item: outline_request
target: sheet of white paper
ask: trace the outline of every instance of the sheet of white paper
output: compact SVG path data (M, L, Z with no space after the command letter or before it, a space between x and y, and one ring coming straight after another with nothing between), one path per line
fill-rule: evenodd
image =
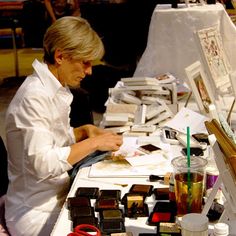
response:
M190 127L190 130L191 134L198 133L202 132L207 133L204 122L208 120L209 120L209 118L187 108L183 107L173 118L166 122L165 126L172 128L178 131L186 134L187 130L187 127Z
M127 157L141 155L139 154L143 154L144 153L138 150L139 145L137 145L137 137L123 137L123 143L119 149L118 151L112 153L115 155L122 155Z
M139 177L148 176L151 174L160 175L164 175L168 172L172 172L172 168L170 162L173 156L169 154L173 152L172 151L169 144L163 144L158 145L162 150L158 153L147 155L137 149L141 145L137 145L137 138L133 137L124 137L124 140L123 144L118 151L113 154L116 155L122 154L126 157L126 161L118 161L106 160L93 164L90 168L89 177L97 177L101 178L112 177Z
M151 154L138 156L132 157L127 157L126 159L132 166L136 166L153 165L158 165L160 163L166 162L168 164L167 158L164 157L162 153L154 153L156 154Z
M120 178L135 177L139 177L148 176L152 174L159 175L164 175L168 172L172 172L172 168L169 162L166 160L162 162L161 161L157 164L148 165L136 166L132 166L127 162L116 162L109 160L105 160L103 161L102 161L92 165L89 172L89 177L100 178L114 178L118 177Z

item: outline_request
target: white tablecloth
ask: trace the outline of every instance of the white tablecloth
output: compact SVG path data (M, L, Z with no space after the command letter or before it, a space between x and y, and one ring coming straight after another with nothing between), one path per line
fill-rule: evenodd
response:
M90 167L84 167L78 172L69 192L67 197L74 197L76 191L78 187L98 187L100 190L105 189L121 189L121 197L123 197L125 193L127 193L133 184L151 184L155 188L165 187L169 187L158 182L150 182L148 176L126 177L128 176L120 177L90 177ZM126 232L132 232L133 236L137 236L141 233L156 233L156 227L147 224L147 217L139 217L136 219L131 219L126 217L125 222ZM72 221L69 220L69 211L65 203L62 209L52 232L49 236L66 236L71 232L72 228ZM148 205L150 214L156 202L155 196L153 194L149 197L147 197L145 201ZM170 145L173 153L173 157L181 155L182 145ZM208 229L212 229L212 224L210 224ZM122 184L128 184L124 187L120 186ZM92 200L91 204L94 205L95 200ZM123 209L123 206L120 202L120 208ZM232 233L235 233L235 230L232 230ZM98 217L97 211L96 216ZM206 155L208 153L206 150ZM235 236L236 234L231 234Z
M184 70L188 66L198 60L202 61L194 32L201 29L218 25L222 38L224 48L232 68L234 71L236 68L236 27L232 22L224 8L221 4L206 5L200 6L193 5L189 7L180 4L178 9L173 8L169 5L157 5L152 16L149 31L147 46L137 66L134 76L155 76L162 73L170 72L181 80L185 80L186 76Z
M89 166L81 169L78 173L69 193L68 197L75 197L75 192L78 187L99 187L99 189L121 189L121 196L128 192L133 183L140 184L151 184L155 187L166 187L161 185L157 182L152 182L148 181L148 178L93 178L89 178ZM138 236L139 232L146 233L156 233L156 227L147 225L147 217L138 217L137 219L133 219L125 218L125 226L127 232L132 232L134 236ZM65 236L71 232L72 225L72 221L69 220L69 212L65 204L64 205L53 230L50 236ZM152 209L156 201L155 200L153 195L147 198L146 201L150 209ZM122 187L115 184L128 184L128 187ZM119 208L123 209L121 203Z

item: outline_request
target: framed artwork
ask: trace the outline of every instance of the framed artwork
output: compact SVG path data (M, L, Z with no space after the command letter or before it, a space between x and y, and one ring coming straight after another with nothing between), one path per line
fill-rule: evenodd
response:
M219 176L214 186L212 191L213 195L211 194L206 203L202 212L203 214L207 214L213 202L218 189L221 188L226 201L224 204L224 211L220 217L219 222L224 222L224 220L235 221L236 219L236 184L235 186L236 180L236 145L234 141L225 132L220 123L216 122L218 121L214 119L211 121L206 121L205 123L208 133L210 134L208 138L210 142L212 149L214 153L215 161L219 171Z
M236 71L232 71L229 76L230 77L230 81L232 86L232 90L235 98L236 98Z
M202 54L202 58L206 65L207 73L209 77L211 77L213 84L218 91L222 93L227 92L231 85L230 82L229 74L231 69L230 66L228 59L224 51L224 50L222 42L222 38L219 31L217 27L211 27L209 28L203 29L196 32L197 38L198 38Z
M188 80L188 84L189 84L196 101L200 111L204 114L207 115L209 114L209 106L210 104L214 104L215 102L211 89L208 83L208 81L201 64L200 61L196 61L196 62L185 68L185 70Z

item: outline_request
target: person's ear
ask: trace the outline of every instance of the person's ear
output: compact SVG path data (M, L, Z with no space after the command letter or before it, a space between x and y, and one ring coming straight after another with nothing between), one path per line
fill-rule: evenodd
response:
M55 62L59 65L61 65L63 58L62 51L60 49L56 49L54 54L54 58Z

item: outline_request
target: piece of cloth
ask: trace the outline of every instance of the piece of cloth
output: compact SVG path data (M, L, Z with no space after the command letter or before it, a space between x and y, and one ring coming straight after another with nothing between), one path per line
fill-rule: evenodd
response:
M34 73L26 78L11 102L7 111L6 118L6 133L8 157L8 161L9 185L6 198L6 211L5 215L8 228L12 236L44 236L49 235L57 218L62 205L67 195L70 184L70 179L67 172L73 167L66 161L70 152L70 145L75 143L75 139L73 129L70 125L69 115L71 102L73 97L68 88L62 87L59 82L48 69L47 65L36 60L33 63Z
M0 197L0 236L9 236L9 235L7 231L4 213L5 213L5 195L4 195Z
M8 182L7 165L7 153L4 142L3 141L2 137L0 137L0 178L1 182L0 187L0 197L6 194L7 189L8 185L9 180Z
M103 160L107 157L109 157L111 156L111 152L105 151L104 152L100 151L95 151L95 152L89 155L83 159L75 165L72 172L70 176L71 176L71 183L73 182L74 178L75 178L77 173L81 168L91 166L93 164Z

